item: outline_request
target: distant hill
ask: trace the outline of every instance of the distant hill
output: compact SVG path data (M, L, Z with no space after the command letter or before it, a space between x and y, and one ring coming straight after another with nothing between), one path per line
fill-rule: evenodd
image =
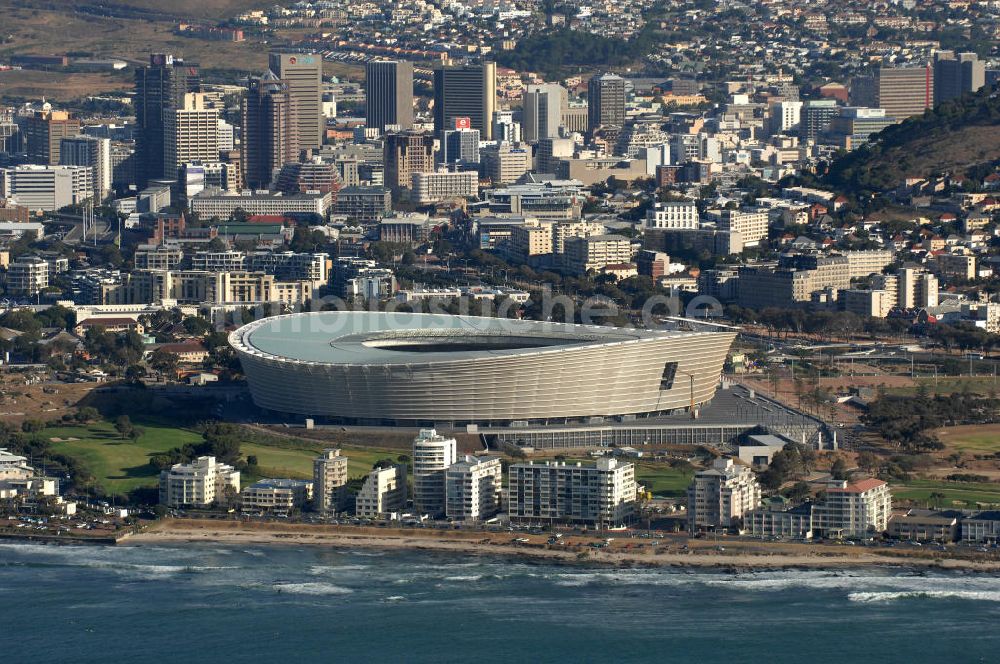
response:
M942 104L920 116L912 118L882 131L872 143L835 160L824 179L827 185L846 193L878 192L894 188L905 177L925 177L942 173L964 174L971 168L1000 160L1000 99L995 91L985 91Z
M70 3L65 0L17 0L16 5L22 8L56 11L71 11L122 18L140 18L145 17L167 19L221 19L249 9L262 8L275 4L264 0L83 0Z

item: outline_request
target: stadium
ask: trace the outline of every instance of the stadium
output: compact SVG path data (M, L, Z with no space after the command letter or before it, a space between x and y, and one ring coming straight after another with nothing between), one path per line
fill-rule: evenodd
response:
M714 394L727 351L736 331L661 331L464 316L384 312L314 312L279 316L252 322L231 333L229 341L239 355L255 405L268 410L349 424L401 426L564 424L663 415L709 401Z

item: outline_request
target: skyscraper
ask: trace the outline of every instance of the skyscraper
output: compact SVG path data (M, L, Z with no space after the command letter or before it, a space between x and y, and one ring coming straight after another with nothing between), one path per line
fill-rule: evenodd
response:
M925 109L933 107L934 97L934 80L932 68L927 64L915 67L880 68L876 77L877 105L886 111L886 115L894 117L899 122L916 115L921 115Z
M492 140L492 120L496 102L496 65L492 62L486 62L476 65L446 66L434 69L434 127L436 134L454 126L454 118L467 117L471 119L471 128L478 129L483 140Z
M294 105L286 85L270 71L261 78L250 78L247 92L242 104L243 134L241 146L241 162L245 183L252 188L263 188L268 186L275 171L285 163L296 160L299 156L298 129Z
M837 99L815 99L806 101L801 111L801 121L799 127L799 136L804 140L815 140L830 127L832 120L838 113Z
M110 139L91 136L81 135L62 139L60 147L60 165L89 166L93 171L94 197L95 203L99 203L105 199L110 192L112 184L111 146Z
M979 61L977 53L962 53L956 54L952 51L939 51L936 55L933 68L934 74L934 100L936 104L961 97L965 94L973 93L985 86L985 62Z
M180 107L166 112L164 116L164 162L163 169L165 177L177 177L178 167L193 161L215 162L219 160L218 133L218 125L219 113L217 109L207 107L204 95L197 93L187 93L184 97Z
M523 99L522 136L525 141L534 142L544 138L554 138L558 136L559 127L562 123L562 110L566 103L566 90L558 84L528 85Z
M322 145L325 132L325 120L322 114L322 56L315 54L307 54L271 53L269 57L269 69L287 86L296 119L298 139L300 149L318 148Z
M164 174L164 145L163 124L165 111L179 107L185 94L200 90L200 79L197 65L189 64L168 54L152 54L150 58L150 66L136 68L134 106L136 117L136 154L135 161L136 183L143 188L150 179L162 178Z
M60 148L62 139L68 137L77 135L80 131L80 121L68 112L51 110L47 104L45 109L35 113L27 119L24 129L26 137L28 158L31 162L44 165L60 165Z
M410 188L412 172L430 172L434 170L434 139L432 134L410 130L386 134L384 148L384 182L387 187L396 188Z
M625 82L623 78L614 74L609 73L591 78L588 84L588 130L592 135L598 128L620 129L624 126L625 118Z
M390 61L374 61L366 64L366 126L384 131L386 125L396 125L405 130L413 127L413 66L412 62Z
M452 166L457 165L463 166L459 170L468 170L469 164L477 169L480 159L480 132L475 129L457 127L442 132L440 159L441 164Z

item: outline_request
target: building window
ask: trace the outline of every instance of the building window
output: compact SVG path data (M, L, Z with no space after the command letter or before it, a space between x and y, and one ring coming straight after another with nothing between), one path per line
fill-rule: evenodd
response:
M676 362L669 362L665 363L661 377L660 390L668 390L672 388L677 371L678 363Z

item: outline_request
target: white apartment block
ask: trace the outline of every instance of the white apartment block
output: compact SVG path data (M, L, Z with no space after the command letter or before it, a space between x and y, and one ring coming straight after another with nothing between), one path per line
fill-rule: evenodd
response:
M280 215L297 212L317 214L324 217L332 202L332 195L327 193L283 195L279 193L258 193L246 191L238 193L207 191L190 198L189 209L204 219L228 219L236 209L241 209L249 215Z
M520 521L589 523L601 527L611 527L626 524L633 515L636 501L636 488L633 464L602 457L594 466L585 466L581 463L549 462L538 464L531 462L511 465L508 470L508 510L511 520Z
M5 480L22 480L30 478L34 475L34 469L28 465L26 457L14 454L10 452L5 448L0 448L0 481Z
M565 251L565 244L567 239L575 237L588 237L596 235L603 235L607 231L603 223L582 220L580 221L567 221L555 223L552 228L552 252L558 254L563 254Z
M759 244L760 240L768 238L769 216L767 210L759 209L757 210L722 210L717 221L717 230L736 232L741 234L745 246L755 246Z
M134 255L134 261L135 269L144 270L171 270L180 265L184 258L184 253L180 246L174 245L139 245Z
M534 256L553 254L553 223L542 223L535 220L526 220L524 225L516 226L511 228L510 251L513 258L523 262Z
M455 172L438 171L434 172L416 172L411 175L412 190L416 199L419 204L437 203L462 198L476 198L478 194L478 173L471 171L461 171Z
M826 537L864 537L883 532L887 529L892 507L891 494L886 482L875 479L868 479L849 484L845 481L833 482L826 490L826 498L813 507L813 528L820 535Z
M322 454L313 460L313 500L315 508L320 511L335 511L339 509L344 487L348 479L348 457L341 455L341 450L333 448L324 449Z
M287 515L308 505L312 498L313 488L313 483L305 480L287 479L262 479L244 489L240 496L241 510L252 512L264 512L276 514Z
M501 143L494 147L484 148L481 152L481 161L484 171L484 176L495 186L503 185L515 182L526 173L531 170L532 161L530 149L505 143Z
M162 471L160 475L160 504L172 507L207 507L217 502L224 502L230 489L234 495L240 492L240 472L229 465L217 462L214 456L203 456L188 464L175 464L168 470Z
M8 265L6 282L8 293L21 295L34 296L49 287L49 263L38 256L22 256Z
M502 469L500 459L493 457L477 457L467 456L448 467L445 475L446 517L464 521L479 521L493 517L501 508L502 482Z
M629 238L619 235L597 235L583 238L577 237L565 240L565 252L564 256L566 269L572 273L582 275L587 273L591 270L599 270L608 265L630 263L632 259L632 244Z
M246 267L246 255L243 251L231 250L224 251L197 251L190 257L191 269L214 272L231 271L243 271Z
M355 509L357 517L378 518L400 510L405 506L407 490L405 468L397 465L388 468L374 469L369 473L356 497Z
M700 222L699 214L695 202L691 201L672 201L668 202L656 202L652 208L647 211L646 222L646 228L665 229L698 229Z
M33 211L55 211L67 206L78 204L93 196L93 171L90 167L61 165L57 166L22 165L12 168L0 170L0 197L14 198L17 204L28 208Z
M733 460L728 458L715 459L712 468L697 472L687 492L688 528L690 533L702 528L715 528L724 529L737 526L748 512L758 506L761 500L761 489L751 469L747 466L734 464Z
M434 429L422 429L414 440L412 449L413 489L413 501L414 509L423 514L438 515L445 513L445 471L457 460L457 444L455 439L438 435Z
M219 158L218 124L219 118L219 110L206 107L205 95L198 93L188 93L184 95L182 108L164 111L164 173L169 177L177 174L179 166L192 162L216 162Z
M92 171L93 192L95 203L100 203L110 194L112 186L112 168L110 139L91 136L81 136L62 138L60 144L60 164L67 165L90 167Z

